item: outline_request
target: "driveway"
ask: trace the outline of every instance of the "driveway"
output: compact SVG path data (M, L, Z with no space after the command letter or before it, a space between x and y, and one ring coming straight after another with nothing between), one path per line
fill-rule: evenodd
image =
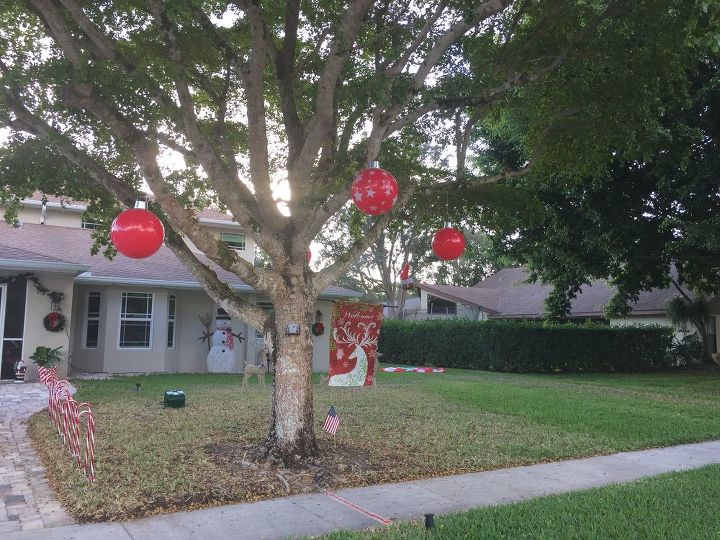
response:
M8 533L62 526L75 522L63 509L52 493L44 478L44 470L26 435L26 421L34 413L41 410L47 406L47 391L41 383L9 383L0 383L0 537L5 537Z

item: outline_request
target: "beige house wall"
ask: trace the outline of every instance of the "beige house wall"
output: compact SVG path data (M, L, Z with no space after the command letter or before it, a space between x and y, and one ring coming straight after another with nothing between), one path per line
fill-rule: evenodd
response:
M79 228L81 227L81 213L77 211L48 207L46 211L45 220L45 225L52 226ZM40 224L41 220L41 211L40 207L23 207L18 214L18 220L22 223Z
M314 353L313 358L313 371L318 372L327 372L329 368L329 341L332 330L331 327L331 317L333 302L325 300L317 302L316 311L320 311L322 315L320 322L324 323L325 331L321 336L313 336Z
M208 231L213 237L219 240L222 233L241 234L245 235L246 243L244 250L236 250L237 254L244 259L254 264L256 244L253 239L241 229L235 226L224 227L220 225L201 223L204 229ZM190 239L184 236L184 241L189 248L196 253L201 251L193 243Z
M67 374L70 341L68 335L72 329L73 319L73 275L45 272L34 272L42 285L50 290L64 293L65 297L60 305L61 312L66 318L66 331L52 332L45 329L43 323L43 318L51 311L49 297L38 293L33 283L28 280L26 294L26 304L24 324L23 358L27 366L26 380L31 381L37 380L37 367L29 357L39 345L54 348L61 346L63 360L58 367L58 376L62 378Z
M77 323L72 330L73 342L72 367L78 371L117 373L159 372L176 373L194 373L207 371L208 344L199 339L204 329L199 319L201 313L209 313L213 319L212 331L215 327L217 305L203 292L199 290L114 286L94 287L90 285L77 286L75 317ZM139 349L119 348L120 309L122 292L153 292L153 319L152 342L150 349ZM263 346L263 339L256 335L255 329L241 321L231 320L233 333L241 333L245 340L239 343L236 338L234 350L236 359L233 372L239 373L243 371L245 361L256 365L259 351ZM327 372L329 359L330 316L333 302L321 299L316 306L320 312L327 331L323 335L314 337L313 370ZM101 291L100 331L97 350L84 348L84 328L86 324L87 296L88 291ZM170 294L176 295L176 331L174 348L167 348L167 299ZM247 294L248 301L256 302L256 294Z
M108 287L103 286L97 287L76 286L74 309L74 322L72 334L73 345L71 363L71 368L75 370L96 373L103 371L104 345L106 338L106 325L102 323L107 319L107 295ZM95 349L85 347L86 335L88 296L89 292L100 292L100 320L98 336L98 345Z
M82 211L77 208L64 208L57 203L49 203L46 208L45 225L76 228L80 228L82 224ZM221 223L209 223L201 221L201 225L215 238L220 239L222 233L244 234L246 238L246 245L244 250L236 250L243 259L254 262L255 255L255 241L236 224L229 224L225 226ZM39 203L23 206L18 212L18 220L22 223L41 224L41 207ZM185 242L193 251L198 252L198 248L186 237Z

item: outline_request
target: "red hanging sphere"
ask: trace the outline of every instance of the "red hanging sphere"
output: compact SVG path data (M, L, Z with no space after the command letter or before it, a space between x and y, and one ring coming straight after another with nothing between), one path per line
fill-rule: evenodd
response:
M309 248L306 252L306 262L309 264L311 262L312 258L312 252Z
M361 212L371 215L379 215L387 212L392 209L396 202L399 191L397 183L394 177L389 173L383 169L378 167L371 167L360 172L352 183L352 194L353 202Z
M116 217L111 226L111 240L118 252L130 258L139 259L148 257L157 252L162 245L164 238L164 227L156 215L146 209L136 208L124 210Z
M432 243L432 250L441 260L451 260L456 259L461 256L465 248L466 243L463 233L456 229L449 226L437 231L434 236Z

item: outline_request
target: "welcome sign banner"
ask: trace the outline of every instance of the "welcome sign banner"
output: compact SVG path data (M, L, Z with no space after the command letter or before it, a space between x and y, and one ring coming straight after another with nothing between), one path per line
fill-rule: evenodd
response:
M339 302L333 307L331 321L332 332L330 341L329 386L371 386L374 380L378 338L382 322L383 305L353 302Z

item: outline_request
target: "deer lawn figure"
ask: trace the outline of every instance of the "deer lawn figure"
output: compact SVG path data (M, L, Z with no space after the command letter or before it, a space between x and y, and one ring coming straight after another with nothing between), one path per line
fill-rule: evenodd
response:
M243 381L241 387L246 387L247 385L248 378L255 375L262 386L266 388L265 380L265 376L269 362L270 355L272 354L273 348L271 337L269 333L264 336L264 347L258 350L258 355L259 365L249 364L244 361Z
M376 338L371 338L369 335L371 331L376 325L376 323L359 323L358 327L362 329L362 335L358 334L352 334L349 330L350 322L346 322L343 326L339 328L342 334L338 336L338 328L333 328L333 337L338 344L344 344L355 345L355 348L347 359L356 359L356 363L353 369L347 373L331 376L329 380L329 386L364 386L368 370L368 357L363 347L377 343Z

